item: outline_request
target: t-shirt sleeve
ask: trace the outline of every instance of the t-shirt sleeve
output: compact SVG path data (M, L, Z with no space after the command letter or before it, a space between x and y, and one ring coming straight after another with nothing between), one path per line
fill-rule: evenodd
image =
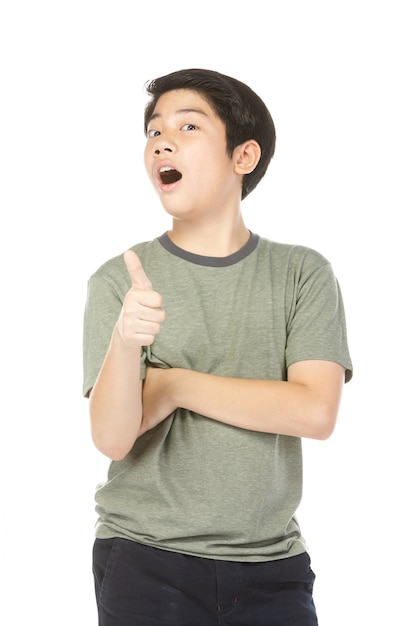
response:
M286 362L287 367L295 362L303 360L327 360L337 362L345 368L345 381L348 382L352 376L352 364L348 347L345 313L341 290L330 263L325 262L315 266L305 263L294 280L296 284L290 309L287 333Z
M88 280L87 295L84 315L83 338L83 395L87 398L94 385L103 363L113 331L122 307L123 297L118 287L109 279L99 274L95 274ZM142 360L142 370L141 377L144 378L144 354Z

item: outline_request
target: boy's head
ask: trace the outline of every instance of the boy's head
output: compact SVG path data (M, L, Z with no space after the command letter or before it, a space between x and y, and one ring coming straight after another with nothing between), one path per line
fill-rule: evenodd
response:
M207 99L225 125L226 131L227 151L230 157L235 148L246 141L252 139L258 142L261 149L261 156L258 164L254 170L243 177L242 194L242 200L253 190L264 175L274 153L276 137L275 128L272 118L266 106L259 96L245 84L233 78L214 71L202 69L189 69L174 72L148 82L146 86L148 95L152 96L145 108L144 119L145 135L148 128L148 124L160 96L167 92L180 89L194 90Z

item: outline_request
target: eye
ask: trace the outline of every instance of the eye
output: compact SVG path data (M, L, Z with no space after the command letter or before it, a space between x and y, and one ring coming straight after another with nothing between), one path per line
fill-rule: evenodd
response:
M160 131L154 130L150 130L150 128L147 132L147 137L149 138L153 138L159 135L160 133Z
M181 128L181 130L191 131L192 130L196 130L198 127L196 125L192 124L184 124Z

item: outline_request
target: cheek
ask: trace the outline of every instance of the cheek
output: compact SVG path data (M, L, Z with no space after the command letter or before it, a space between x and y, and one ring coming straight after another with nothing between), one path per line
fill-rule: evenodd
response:
M150 179L152 176L152 174L153 160L151 151L145 148L143 156L143 161L145 168L146 171Z

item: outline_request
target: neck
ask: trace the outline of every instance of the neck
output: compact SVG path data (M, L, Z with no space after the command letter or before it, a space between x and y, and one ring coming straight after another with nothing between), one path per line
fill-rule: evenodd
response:
M210 224L200 225L197 229L195 224L186 223L179 220L174 220L172 228L168 233L169 239L179 247L186 251L204 256L223 257L228 256L236 252L246 244L250 235L240 215L234 224Z

